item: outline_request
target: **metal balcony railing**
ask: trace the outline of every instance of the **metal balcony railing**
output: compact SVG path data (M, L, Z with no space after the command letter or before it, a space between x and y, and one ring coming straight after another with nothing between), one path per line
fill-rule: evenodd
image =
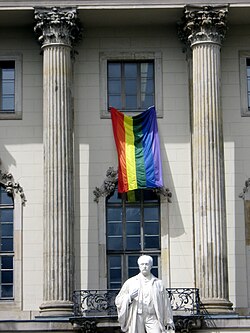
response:
M74 316L79 317L86 317L90 316L101 317L112 317L117 316L117 313L115 303L115 298L119 291L120 290L77 290L73 292L74 312ZM175 315L199 315L200 311L200 305L199 290L195 288L167 288L174 316Z

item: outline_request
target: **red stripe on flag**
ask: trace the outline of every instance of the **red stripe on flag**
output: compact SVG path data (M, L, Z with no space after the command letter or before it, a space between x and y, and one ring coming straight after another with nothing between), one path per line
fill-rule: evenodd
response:
M110 111L111 111L112 122L115 141L117 149L119 161L118 165L118 192L120 193L129 191L128 190L128 182L127 173L126 160L125 139L124 114L111 107Z

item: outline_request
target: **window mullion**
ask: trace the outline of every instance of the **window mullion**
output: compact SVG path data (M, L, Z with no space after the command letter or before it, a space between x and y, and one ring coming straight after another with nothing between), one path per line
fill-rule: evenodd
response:
M142 108L141 101L141 63L138 63L137 66L137 108L140 109Z
M125 64L123 61L121 64L121 101L122 109L126 109L126 100L125 83Z

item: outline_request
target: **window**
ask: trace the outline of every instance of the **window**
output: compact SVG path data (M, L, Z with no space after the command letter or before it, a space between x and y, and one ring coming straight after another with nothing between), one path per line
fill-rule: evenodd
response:
M0 119L21 119L21 56L14 55L6 56L0 56Z
M153 105L154 105L154 64L152 61L148 62L145 61L141 62L108 62L108 107L112 106L120 110L138 110L142 111Z
M14 295L13 271L14 251L14 246L13 239L14 233L13 216L14 206L13 201L13 197L7 193L5 187L0 184L0 300L6 300L13 299Z
M142 254L150 254L153 258L153 264L152 273L157 276L159 267L160 255L160 203L157 194L151 190L139 190L135 191L136 198L135 201L129 201L125 194L119 196L117 190L110 196L106 199L106 232L108 279L108 288L113 289L119 289L124 281L128 278L138 273L137 259Z
M162 63L161 54L158 52L127 52L129 53L123 52L119 53L113 53L107 54L102 53L100 56L100 96L101 118L109 118L110 114L108 110L111 105L121 111L135 113L145 111L149 106L155 105L158 117L162 115Z

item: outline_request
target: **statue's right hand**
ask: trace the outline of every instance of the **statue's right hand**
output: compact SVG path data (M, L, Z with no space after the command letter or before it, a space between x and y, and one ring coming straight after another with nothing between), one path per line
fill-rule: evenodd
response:
M138 289L134 290L130 295L131 302L132 301L134 301L132 300L138 296Z

